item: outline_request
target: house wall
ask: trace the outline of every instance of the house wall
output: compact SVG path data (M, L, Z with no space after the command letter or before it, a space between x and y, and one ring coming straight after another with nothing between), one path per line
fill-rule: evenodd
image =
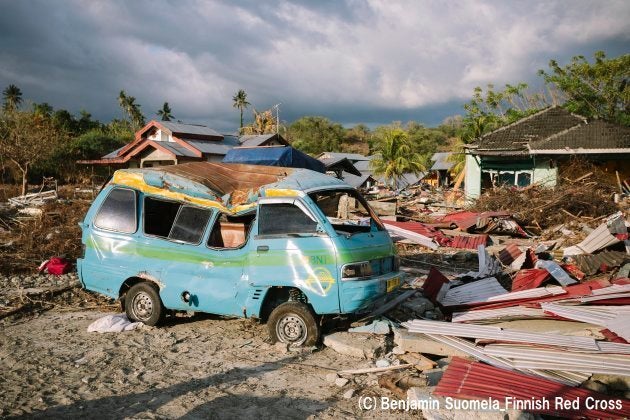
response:
M161 166L173 164L177 164L177 160L172 155L161 150L155 149L147 149L141 153L140 158L140 167L148 167L149 164L153 166Z
M465 180L465 188L464 188L466 199L475 199L479 197L481 192L481 169L477 161L474 156L468 154L466 155Z
M548 158L543 160L536 160L534 169L533 170L532 182L539 185L549 187L553 187L556 185L558 176L558 169L554 164L553 166Z
M158 129L153 133L147 136L147 139L157 141L164 141L173 142L172 136L167 133L163 132L162 130Z

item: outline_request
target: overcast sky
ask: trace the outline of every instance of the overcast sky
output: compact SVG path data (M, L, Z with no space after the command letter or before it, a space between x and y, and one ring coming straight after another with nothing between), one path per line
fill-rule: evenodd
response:
M24 98L77 112L84 108L103 121L122 116L116 100L121 89L136 97L148 119L153 118L164 101L168 101L176 118L186 122L204 123L225 133L238 128L238 111L232 108L232 97L240 87L247 92L249 101L260 111L280 102L280 118L288 123L304 115L322 115L349 126L358 123L376 124L412 120L436 126L447 116L464 112L460 106L470 98L473 87L480 85L539 81L535 73L553 58L564 64L577 53L592 58L593 51L604 50L611 57L630 52L630 1L464 1L326 0L273 2L251 1L202 1L0 0L0 88L12 83L22 88Z

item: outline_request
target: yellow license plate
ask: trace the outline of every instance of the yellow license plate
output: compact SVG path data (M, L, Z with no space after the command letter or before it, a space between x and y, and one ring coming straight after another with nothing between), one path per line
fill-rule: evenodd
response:
M397 277L387 280L387 292L390 292L397 288L400 284L400 278L398 277Z

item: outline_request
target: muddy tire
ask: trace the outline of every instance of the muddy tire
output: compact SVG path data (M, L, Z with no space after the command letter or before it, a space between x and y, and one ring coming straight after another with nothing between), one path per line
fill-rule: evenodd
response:
M292 346L311 346L316 344L319 339L320 331L317 321L313 313L309 307L303 303L299 302L286 302L281 304L272 311L267 322L269 334L272 342L280 342L288 344Z
M152 326L158 325L164 319L165 311L158 292L157 288L151 284L146 282L135 284L126 294L125 299L125 312L130 320L136 322L142 322L147 325Z

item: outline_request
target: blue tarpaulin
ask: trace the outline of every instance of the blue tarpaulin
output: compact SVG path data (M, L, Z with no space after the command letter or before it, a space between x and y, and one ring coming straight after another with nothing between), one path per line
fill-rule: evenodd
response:
M292 147L288 146L282 147L264 147L242 148L234 148L228 151L223 160L223 163L233 163L275 166L310 169L321 173L325 173L325 167L323 163L316 159L307 155Z

